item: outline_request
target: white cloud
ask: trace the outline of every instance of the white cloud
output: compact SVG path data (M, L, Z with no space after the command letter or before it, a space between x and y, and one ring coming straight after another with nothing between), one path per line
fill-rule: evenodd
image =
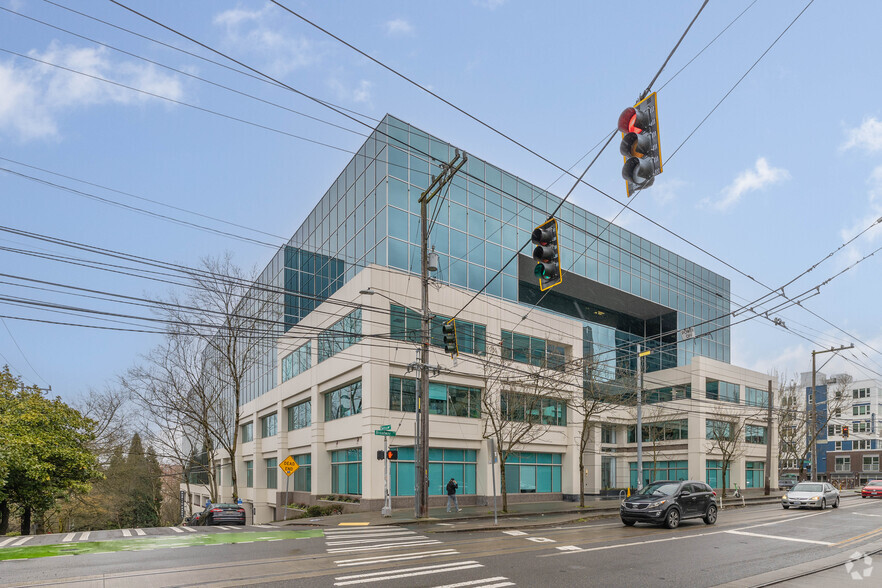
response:
M771 167L765 158L761 157L756 160L754 169L749 169L742 172L735 178L734 182L721 191L722 198L713 203L709 198L703 200L702 204L720 211L727 210L736 204L746 193L763 189L768 186L790 178L789 172L785 169Z
M848 131L846 140L840 147L841 150L845 150L855 147L860 147L872 151L877 151L882 150L882 122L873 117L869 117L864 119L861 125Z
M51 63L79 72L113 81L179 101L183 95L182 85L176 77L164 74L153 65L134 62L114 62L108 56L108 51L103 48L84 48L61 45L54 42L43 52L31 51L28 56L47 63L30 62L20 58L0 63L0 132L12 132L23 140L57 137L59 133L58 120L64 113L79 108L111 103L126 104L142 104L155 98L89 77L47 65Z
M213 20L214 24L225 28L226 32L225 44L235 47L239 53L253 56L261 61L260 67L275 77L285 76L293 71L316 63L320 59L315 46L308 38L289 36L278 28L278 7L266 3L262 9L251 11L240 9L233 9L217 14Z
M331 77L328 82L329 86L335 94L337 100L344 102L363 104L370 105L372 96L371 92L372 86L372 82L365 80L361 80L353 87L347 85L337 77Z
M647 190L650 196L655 203L660 206L669 204L676 199L679 191L687 185L685 181L675 178L657 178L651 190Z
M411 35L415 32L413 26L406 20L399 18L385 22L385 28L388 35Z
M871 173L867 181L869 185L868 196L868 209L864 214L849 225L840 230L840 235L843 242L848 241L875 223L882 217L882 166L877 166ZM847 248L840 262L842 267L852 264L868 253L868 245L872 245L882 239L882 224L877 224Z
M486 8L490 10L494 10L506 4L507 0L473 0L473 4L477 6Z

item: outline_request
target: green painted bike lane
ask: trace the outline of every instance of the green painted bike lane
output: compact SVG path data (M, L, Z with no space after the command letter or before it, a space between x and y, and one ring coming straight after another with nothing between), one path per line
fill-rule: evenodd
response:
M0 548L0 561L9 560L131 551L138 551L229 544L262 542L319 537L323 537L323 530L257 532L222 533L201 534L182 536L170 536L146 537L75 543L65 543L37 546L28 546Z

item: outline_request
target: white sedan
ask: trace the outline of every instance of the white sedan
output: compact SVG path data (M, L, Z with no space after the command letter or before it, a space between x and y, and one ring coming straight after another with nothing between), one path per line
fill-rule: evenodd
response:
M828 504L835 508L839 508L840 496L839 491L830 484L825 482L802 482L797 484L782 496L782 505L785 510L791 507L814 507L824 510Z

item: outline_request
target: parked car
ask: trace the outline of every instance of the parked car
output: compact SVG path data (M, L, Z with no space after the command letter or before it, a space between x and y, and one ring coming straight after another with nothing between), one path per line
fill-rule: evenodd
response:
M840 500L840 492L829 483L825 482L800 482L782 496L782 505L785 510L791 507L814 507L824 510L828 504L834 508L838 508Z
M632 526L637 522L644 522L676 528L683 519L702 518L706 524L711 525L717 521L717 507L714 501L716 494L712 488L703 482L695 481L656 481L642 489L640 493L627 498L621 503L620 516L624 525Z
M878 497L882 498L882 480L871 480L862 488L861 493L862 498Z
M246 525L246 520L245 511L243 507L237 504L231 503L219 503L206 508L203 512L197 514L201 515L197 524L205 526L210 525L222 525L231 524Z
M778 486L780 490L788 490L795 486L798 481L797 474L793 473L784 473L779 476L779 482Z
M203 512L198 512L184 518L183 524L187 526L197 526L200 524L200 520L203 515Z

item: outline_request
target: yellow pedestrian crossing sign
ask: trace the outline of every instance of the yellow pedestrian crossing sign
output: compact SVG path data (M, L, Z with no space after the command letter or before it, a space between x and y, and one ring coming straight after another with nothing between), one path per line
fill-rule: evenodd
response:
M278 465L283 470L286 476L291 476L299 467L293 456L289 456Z

